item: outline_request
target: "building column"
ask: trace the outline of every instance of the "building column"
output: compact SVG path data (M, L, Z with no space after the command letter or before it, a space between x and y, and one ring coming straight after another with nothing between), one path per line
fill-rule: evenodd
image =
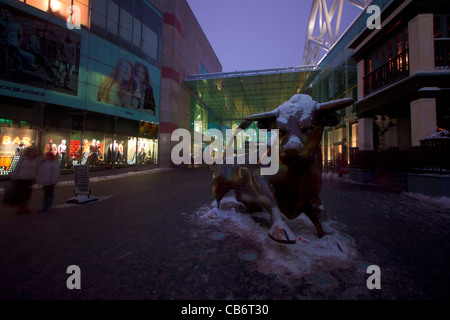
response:
M364 64L365 60L363 59L357 63L357 85L358 101L362 100L364 97L364 74L365 76Z
M362 118L358 119L358 146L360 151L372 151L373 149L373 119L371 118Z
M420 147L420 140L436 132L437 121L436 118L436 100L433 98L422 98L410 102L410 106L411 110L411 147Z
M373 147L373 118L359 118L358 121L358 150L359 148L358 157L358 161L360 168L366 169L370 169L373 165L373 159L374 161L373 152L374 154Z
M434 41L433 28L433 14L419 14L408 23L409 51L409 55L410 75L420 72L431 71L435 69Z

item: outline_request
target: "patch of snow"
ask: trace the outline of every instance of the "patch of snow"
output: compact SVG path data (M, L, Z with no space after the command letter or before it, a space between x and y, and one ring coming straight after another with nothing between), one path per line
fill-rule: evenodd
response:
M249 240L258 245L260 252L260 258L256 260L260 272L267 274L278 274L282 272L288 275L300 277L325 268L329 268L346 266L354 262L357 255L356 247L353 240L348 236L340 234L333 226L333 222L329 221L331 232L319 239L315 228L307 216L303 214L292 220L284 219L298 240L295 244L284 244L278 243L269 238L268 233L270 226L270 218L269 213L265 212L251 214L243 212L243 205L238 202L233 195L221 199L218 218L211 219L207 216L212 208L209 204L202 207L197 211L197 216L201 222L215 225L222 230Z
M426 91L440 91L442 90L438 87L423 87L418 90L419 92Z
M290 100L285 102L276 109L278 112L277 122L284 124L288 124L288 119L292 117L292 116L296 117L301 114L299 121L302 121L307 118L311 116L311 112L312 112L316 105L316 101L312 100L311 96L302 94L297 94L292 96Z
M291 135L289 138L288 142L285 145L285 147L291 147L289 146L298 147L303 147L303 144L298 136L294 135Z
M450 198L444 196L438 197L434 197L428 196L418 193L407 192L403 192L402 194L409 197L414 198L424 203L435 206L445 209L450 209Z
M421 140L438 139L450 139L450 134L448 130L442 130L428 136Z

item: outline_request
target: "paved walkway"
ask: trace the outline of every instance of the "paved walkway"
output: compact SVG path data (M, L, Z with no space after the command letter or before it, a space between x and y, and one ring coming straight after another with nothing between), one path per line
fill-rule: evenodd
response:
M241 213L239 208L226 201L223 208L224 216L214 221L204 218L209 204L212 171L199 168L184 170L161 169L124 173L116 176L91 179L92 194L100 199L88 205L69 205L64 202L73 196L70 182L61 183L56 189L55 207L51 213L34 213L18 216L14 215L14 209L1 204L0 223L0 300L50 299L215 300L296 300L313 299L352 300L449 299L450 209L434 202L373 186L356 184L335 176L325 175L321 198L327 210L333 234L319 240L304 217L288 223L303 240L291 247L275 243L266 236L268 221L264 214L251 216ZM65 284L68 278L67 267L77 265L81 271L81 290L69 290ZM381 289L368 290L368 265L378 265L381 272ZM39 210L42 191L38 189L32 194L31 209Z

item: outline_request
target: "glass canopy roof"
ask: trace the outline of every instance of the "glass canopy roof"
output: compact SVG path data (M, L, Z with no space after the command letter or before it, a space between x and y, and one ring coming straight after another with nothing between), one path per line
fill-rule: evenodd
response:
M318 71L315 66L303 66L301 67L224 73L213 73L193 75L184 80L184 83L198 101L213 115L218 119L223 120L238 120L252 114L273 110L286 101L293 95L297 93L310 93L309 86L314 78Z

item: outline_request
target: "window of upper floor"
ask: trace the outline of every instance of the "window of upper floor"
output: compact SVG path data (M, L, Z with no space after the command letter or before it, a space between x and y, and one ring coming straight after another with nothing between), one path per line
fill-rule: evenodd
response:
M89 27L89 0L18 0L39 9L50 13L66 21L68 21L70 17L70 11L67 10L71 6L77 6L80 10L80 23L82 26Z
M434 42L435 64L436 69L450 69L450 14L434 14L434 29L433 27L434 35Z
M446 38L450 38L450 14L434 14L434 37L435 39Z
M409 46L408 33L408 28L406 27L392 37L391 37L375 50L371 53L365 61L365 74L369 74L371 72L375 70L384 64L395 58L407 50Z
M50 13L66 21L69 21L70 13L69 6L78 6L80 9L80 24L95 34L103 38L108 40L156 65L161 65L162 29L162 15L157 12L150 3L144 0L18 0L39 9Z

